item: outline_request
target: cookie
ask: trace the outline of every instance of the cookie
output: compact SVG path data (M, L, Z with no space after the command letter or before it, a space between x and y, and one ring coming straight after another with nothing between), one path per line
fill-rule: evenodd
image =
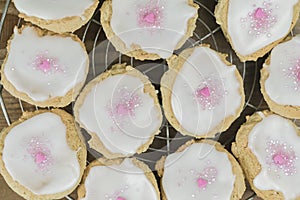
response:
M160 200L160 194L156 180L152 172L146 164L133 158L129 158L114 160L107 160L102 158L91 163L87 168L83 181L78 190L78 200L91 200L95 199L112 200L124 200L128 199L133 200Z
M286 117L300 119L300 57L300 53L298 49L300 45L300 35L298 35L282 43L277 46L272 50L271 54L264 64L261 73L261 77L260 82L261 86L261 90L265 100L272 111Z
M88 22L93 15L98 5L98 0L70 0L58 1L46 0L42 1L36 0L13 0L15 6L19 12L19 17L24 19L25 21L30 22L40 27L57 33L74 32Z
M183 135L188 135L199 138L213 137L217 133L225 131L240 114L243 108L245 99L243 88L243 81L235 65L231 64L225 59L226 55L217 52L211 49L207 46L198 46L183 51L179 56L173 55L168 61L169 70L162 76L161 83L162 101L165 115L172 126Z
M1 82L6 90L14 96L31 104L41 107L46 107L50 106L57 107L64 107L74 100L83 86L86 79L89 67L89 59L84 45L77 36L70 34L56 34L52 32L46 31L36 27L27 25L19 29L15 27L14 33L8 43L7 50L8 52L1 69Z
M177 0L175 1L169 0L162 1L156 0L136 1L124 0L106 0L101 7L101 23L108 39L115 47L121 53L140 60L154 60L162 58L167 58L171 56L174 50L179 49L192 34L196 26L196 22L198 15L197 11L199 6L192 1L194 0Z
M258 58L263 56L267 53L288 35L295 25L299 17L300 5L300 0L294 0L283 1L277 0L256 0L250 1L228 0L220 0L216 6L215 13L217 23L220 24L225 36L241 61L257 60Z
M77 187L81 180L85 168L87 152L81 135L72 116L64 111L56 109L50 111L42 110L34 112L25 112L23 116L17 121L12 124L1 132L0 145L0 168L1 174L9 186L18 194L28 200L59 199L71 193Z
M242 125L237 134L236 142L232 144L232 151L239 161L245 173L245 175L251 187L260 198L268 200L300 199L300 190L298 186L300 183L299 177L300 163L299 157L300 153L300 134L298 128L289 120L267 111L262 112L258 112L248 117L246 123Z
M155 89L147 77L137 70L125 64L116 64L109 70L103 73L90 82L83 90L76 101L74 108L74 112L76 120L91 136L89 143L92 148L98 151L108 158L129 157L136 153L141 153L147 150L153 140L155 135L159 134L162 121L162 115Z
M238 163L231 154L228 153L219 143L208 140L196 141L192 140L183 145L174 153L162 158L157 164L156 168L160 177L162 177L161 181L162 199L165 200L200 199L220 199L237 200L241 198L245 190L244 176L241 168Z

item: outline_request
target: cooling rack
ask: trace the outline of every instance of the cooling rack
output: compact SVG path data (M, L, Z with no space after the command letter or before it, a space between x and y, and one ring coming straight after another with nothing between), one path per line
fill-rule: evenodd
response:
M197 20L197 27L192 37L182 46L184 47L174 52L178 54L183 49L204 43L209 45L216 50L228 54L228 60L236 65L243 79L245 90L246 102L242 114L232 125L229 129L221 134L218 134L212 139L217 140L229 150L239 126L245 121L245 116L253 114L256 111L268 108L262 97L259 88L259 71L265 58L260 59L256 62L250 62L242 63L236 56L224 37L220 28L216 23L213 11L217 1L197 0L193 1L200 6L199 13L199 17ZM78 34L86 45L89 52L90 64L90 69L87 80L87 82L104 71L110 68L113 64L125 62L138 69L150 78L158 93L159 98L161 102L161 95L159 89L160 78L167 69L166 61L162 59L155 61L140 61L123 55L116 51L109 41L107 41L100 22L100 12L98 8L93 17L86 26L82 28L79 34ZM154 170L154 166L157 160L163 156L174 152L180 146L192 138L191 137L183 136L179 133L164 119L160 134L156 136L154 141L146 153L134 156L138 159L148 164L150 168ZM2 85L0 85L0 103L3 115L6 121L7 125L10 125L10 119L11 111L7 109L2 96ZM0 36L4 27L3 26L8 8L11 2L7 0L5 5L0 23ZM89 148L88 163L101 155ZM251 199L256 198L254 193L250 190L245 194L243 199ZM64 198L71 200L76 199L76 193ZM18 100L22 112L25 111L22 100ZM71 105L65 109L72 113ZM88 138L88 134L83 130L82 131L85 137ZM19 18L18 26L23 23ZM37 106L33 109L39 109Z

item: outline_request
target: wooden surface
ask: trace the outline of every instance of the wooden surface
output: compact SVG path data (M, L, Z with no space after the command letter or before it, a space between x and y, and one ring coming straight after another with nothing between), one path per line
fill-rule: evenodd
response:
M248 104L239 119L235 121L228 131L225 132L220 136L219 141L229 150L232 142L239 127L245 120L246 115L250 115L258 109L262 110L267 108L259 89L259 71L264 59L260 59L257 63L257 68L254 62L247 63L246 68L243 68L243 64L239 62L237 58L233 56L233 61L238 67L241 74L245 73L244 81L246 98L248 100ZM6 51L5 49L7 40L8 40L12 33L13 28L18 22L17 11L10 5L9 13L6 18L4 25L3 32L0 38L0 62L3 61ZM18 99L11 96L7 91L3 90L2 94L7 111L11 122L16 121L22 114L22 110ZM7 186L2 177L0 177L0 200L19 200L23 199L17 195ZM228 43L224 39L223 32L219 31L214 35L218 43L218 50L222 52L227 52L230 47ZM93 27L89 29L85 43L89 51L92 49L95 37L98 27ZM0 130L8 126L1 109L0 110ZM22 102L23 109L26 111L32 111L36 109L35 106L29 105L28 103ZM204 36L209 33L206 29L197 23L197 28L201 29L200 36ZM210 10L214 10L215 3L214 1L210 1L207 6ZM213 41L209 38L203 41L212 45L212 48L216 48ZM205 11L201 17L209 21L213 20L210 15L205 16ZM82 36L85 29L85 27L76 32L80 36ZM209 24L212 30L218 27L216 24ZM296 32L300 33L300 25L298 24L296 28ZM245 198L251 196L252 192L245 193ZM2 9L4 0L0 0L0 9ZM105 53L101 52L96 55L101 58ZM99 40L104 40L104 34L102 33ZM96 62L97 65L103 65L103 61ZM159 82L159 76L153 78L157 80L157 85ZM71 112L72 107L70 106L66 109Z

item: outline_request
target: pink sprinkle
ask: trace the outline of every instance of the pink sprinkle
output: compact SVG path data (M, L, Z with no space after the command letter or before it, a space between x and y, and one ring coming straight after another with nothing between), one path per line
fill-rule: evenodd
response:
M293 81L294 86L294 90L296 91L300 89L300 59L295 60L297 61L291 61L291 66L293 67L288 67L288 69L283 69L283 73L284 72L286 77L290 80ZM293 65L295 66L292 66Z
M208 87L206 85L204 88L200 89L197 90L197 94L198 98L200 95L204 97L209 97L210 95L210 91Z
M123 115L127 115L131 112L129 111L132 109L127 106L121 103L119 104L117 104L116 107L116 114L123 116Z
M36 165L41 171L46 172L53 163L53 158L51 154L51 152L48 146L48 141L45 141L39 138L34 137L33 139L32 137L27 147L27 151L32 158L33 161Z
M286 155L285 155L282 153L277 153L279 154L275 154L273 157L274 164L279 165L284 165L286 162Z
M117 199L115 200L127 200L125 198L121 197L117 197Z
M128 90L126 86L122 88L118 89L115 93L112 99L107 103L106 108L109 115L114 125L110 128L112 132L116 133L117 132L122 133L124 128L128 122L129 118L133 118L135 117L136 109L142 105L142 101L141 97L133 92Z
M271 31L273 27L276 23L277 21L277 17L275 14L274 10L278 8L274 5L268 0L267 0L262 3L261 7L257 7L255 4L252 6L256 7L251 11L248 14L248 15L241 18L242 26L242 27L246 28L245 27L249 28L248 33L251 35L258 37L262 35L266 35L267 37L271 37L272 35Z
M147 14L144 16L144 21L145 21L152 24L155 22L155 18L156 18L154 13L152 12Z
M134 114L135 109L140 105L140 97L134 94L132 94L128 91L126 89L122 89L119 93L118 96L119 94L118 98L115 103L115 108L111 113L111 115L116 116L123 117L121 116L126 116L130 115L133 116Z
M163 11L164 7L162 5L158 5L162 3L161 2L157 0L151 0L145 5L140 5L137 7L138 11L137 10L138 25L142 28L158 28L160 27L162 23Z
M205 167L202 172L199 173L196 182L197 180L197 185L200 189L205 190L208 186L216 181L217 175L218 173L216 168L214 167Z
M292 175L296 173L295 162L297 158L292 146L289 146L285 143L283 143L277 140L269 140L271 141L267 141L267 146L266 150L268 153L266 159L267 164L270 166L270 170L274 170L276 172L279 170L283 172L284 172L284 174L288 176Z
M294 72L296 76L297 81L300 82L300 60L299 58L296 62L294 69Z
M139 96L130 92L125 88L123 88L119 90L116 95L116 99L113 99L113 101L112 105L108 104L109 105L113 107L112 111L109 107L110 113L113 117L120 117L129 116L129 115L133 116L134 114L135 109L140 105L141 101Z
M194 96L197 101L203 110L210 110L214 109L217 105L219 105L224 98L223 97L225 96L226 92L223 84L219 77L207 77L202 80L199 84L199 85L193 93Z
M262 20L266 19L268 15L267 14L264 10L263 8L257 8L254 13L254 18L257 20Z
M39 68L43 71L49 71L51 67L51 65L49 59L44 59L46 60L41 60L39 66Z
M197 183L198 187L202 189L206 188L206 187L208 183L208 181L207 180L202 178L198 178Z
M35 158L35 162L38 164L40 164L46 161L47 160L47 156L43 153L42 152L38 152L37 154L36 152Z
M32 61L33 69L41 71L45 73L45 74L49 74L59 72L63 72L65 71L61 68L63 67L59 65L58 60L59 59L50 56L48 52L49 51L45 51L37 54L33 62Z

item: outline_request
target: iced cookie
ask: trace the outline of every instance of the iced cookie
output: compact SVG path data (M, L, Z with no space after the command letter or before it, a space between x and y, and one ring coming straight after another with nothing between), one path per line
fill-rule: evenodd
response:
M61 110L46 111L25 112L21 119L2 131L0 141L0 167L1 173L8 185L17 193L26 199L30 200L34 199L38 200L49 199L59 199L71 193L78 185L82 177L86 162L86 149L83 140L72 116Z
M156 167L160 176L162 176L161 187L163 200L203 199L213 199L236 200L240 200L245 190L244 176L241 168L238 163L231 154L228 153L219 143L211 141L205 140L203 141L191 141L180 147L178 151L163 158L157 163Z
M300 45L300 34L290 40L280 44L273 49L270 56L266 61L261 72L261 90L264 98L272 111L289 118L300 118L300 53L299 49Z
M252 60L256 60L260 57L262 57L286 37L293 28L298 20L300 8L300 0L289 0L285 1L277 0L254 0L250 1L230 0L219 0L215 10L216 19L218 24L220 24L225 36L228 40L238 56L243 61Z
M1 82L6 90L14 96L32 104L42 107L52 106L55 107L63 107L67 105L76 98L86 79L89 65L88 56L84 45L77 36L70 34L64 34L60 35L31 26L24 26L19 29L15 28L14 33L8 43L7 48L8 52L1 69Z
M196 20L198 15L197 11L199 6L191 0L147 0L143 1L129 0L106 0L101 7L101 23L108 39L112 42L116 49L122 53L140 60L146 60L144 59L155 60L161 58L167 58L171 56L173 51L181 47L189 37L193 35L193 32L196 26Z
M90 146L98 151L108 158L126 157L138 153L146 151L153 140L155 135L159 133L159 130L162 123L162 114L155 90L148 78L137 70L125 64L118 64L113 66L111 70L104 72L93 80L87 85L79 96L74 107L74 112L77 122L91 135Z
M15 6L20 13L19 17L23 18L24 20L32 23L42 28L55 32L60 33L69 32L73 32L88 22L93 15L96 9L98 4L98 0L65 0L61 1L45 0L42 1L38 0L13 0Z
M160 195L156 180L152 172L149 167L140 161L133 159L127 158L123 160L109 160L101 159L90 164L87 168L84 178L83 182L78 190L78 200L92 200L96 199L107 200L160 200Z
M270 200L276 199L280 200L287 199L300 199L300 191L299 187L300 183L299 175L300 171L300 161L299 157L300 153L300 134L298 128L291 121L267 111L262 112L258 112L247 118L246 124L242 125L237 134L236 143L233 143L232 147L232 151L239 161L252 188L260 198Z
M198 138L213 137L216 133L225 131L240 114L244 105L244 100L243 81L235 65L233 65L225 60L226 56L216 52L208 47L204 46L196 47L185 50L178 56L173 56L168 60L169 70L163 76L161 80L161 87L163 107L165 112L166 117L171 124L175 128L184 135L190 135Z

